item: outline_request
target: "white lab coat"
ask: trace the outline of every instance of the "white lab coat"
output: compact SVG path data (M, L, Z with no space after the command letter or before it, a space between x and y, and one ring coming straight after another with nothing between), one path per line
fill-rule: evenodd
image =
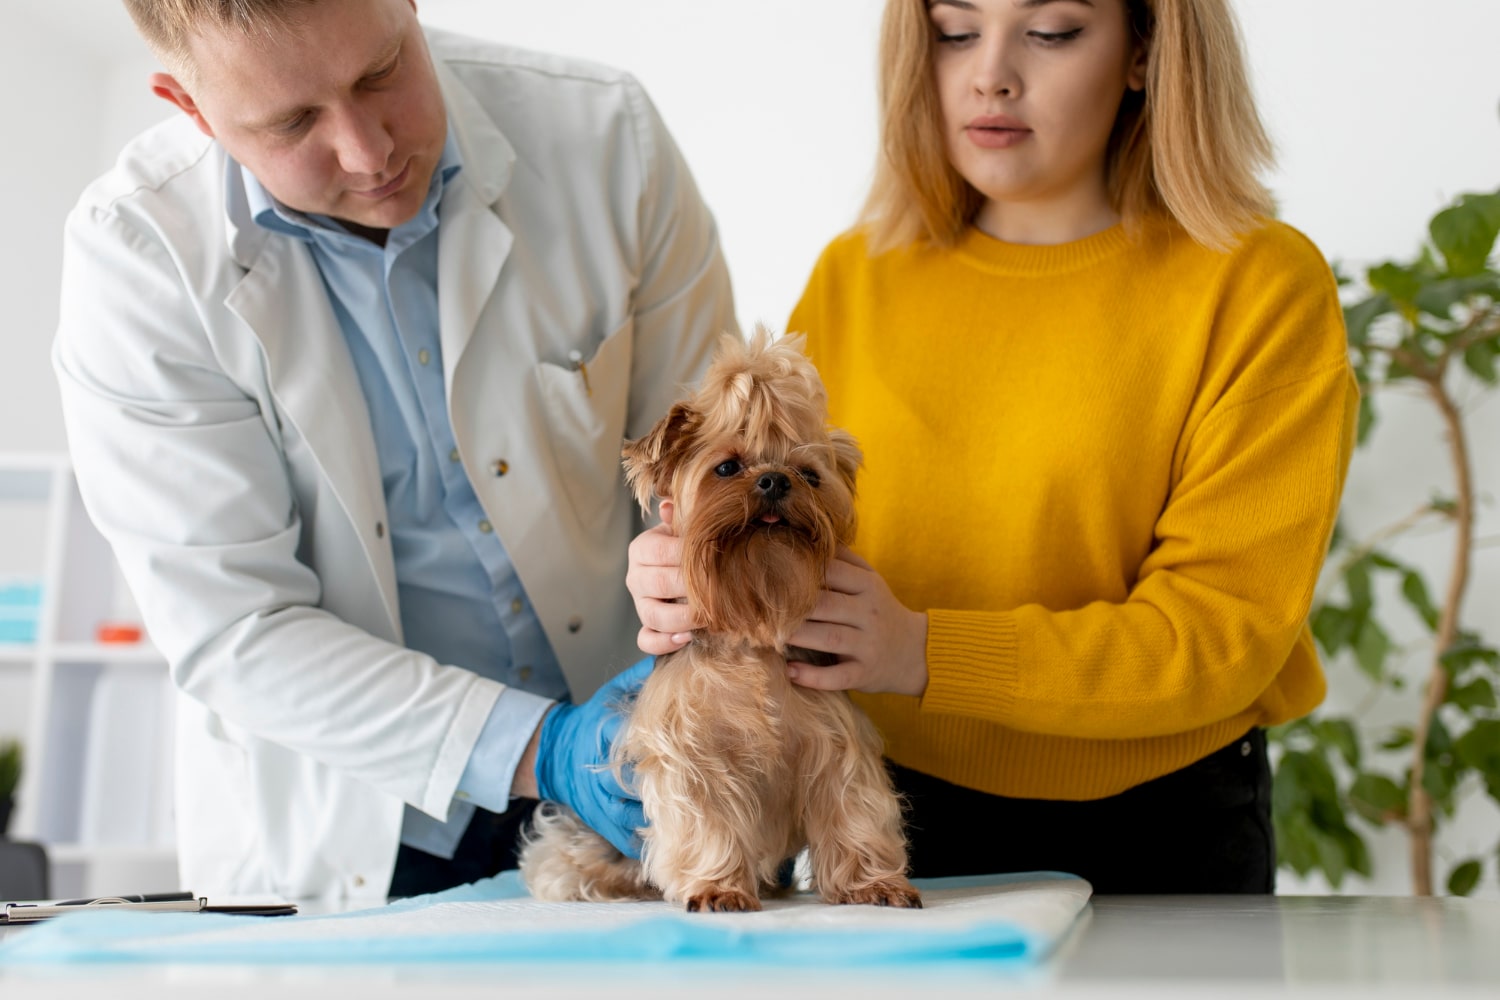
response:
M182 881L195 891L357 898L387 892L406 802L442 818L501 685L403 648L379 463L359 382L314 261L303 243L226 217L225 153L182 116L144 133L83 196L67 223L60 327L54 349L72 455L88 511L111 543L179 691L177 818ZM432 31L428 35L464 165L441 205L439 295L442 350L451 421L465 469L537 612L576 699L634 660L637 623L624 583L628 541L640 524L619 472L621 439L641 435L700 374L717 334L735 326L728 279L714 224L677 150L638 83L621 72Z

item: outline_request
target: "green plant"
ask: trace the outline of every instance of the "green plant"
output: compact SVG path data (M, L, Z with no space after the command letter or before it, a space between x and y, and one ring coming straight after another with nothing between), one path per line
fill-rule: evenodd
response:
M22 749L19 742L12 740L0 741L0 802L13 798L19 783L22 766Z
M1476 550L1473 452L1459 399L1471 402L1495 389L1500 358L1500 275L1490 263L1500 229L1499 193L1463 196L1430 220L1429 241L1411 263L1386 262L1367 269L1362 285L1344 282L1353 299L1345 307L1350 355L1364 392L1357 436L1363 447L1377 425L1375 401L1381 389L1412 388L1433 406L1443 422L1454 492L1436 496L1407 517L1361 541L1337 530L1330 553L1332 591L1313 609L1312 629L1332 669L1350 662L1366 675L1371 693L1358 711L1346 716L1315 715L1278 728L1271 736L1281 749L1274 787L1273 810L1281 864L1304 875L1317 869L1337 888L1348 872L1371 875L1371 861L1360 825L1398 825L1409 834L1413 890L1421 896L1433 893L1433 836L1440 823L1450 820L1466 797L1483 792L1500 803L1500 722L1495 691L1500 652L1459 620ZM1394 557L1386 545L1418 525L1445 522L1453 534L1449 575L1438 605L1422 572ZM1369 709L1384 693L1409 686L1402 663L1418 652L1424 657L1420 707L1408 723L1384 727L1365 724ZM1398 647L1379 597L1384 576L1431 634L1421 649ZM1458 896L1470 893L1498 855L1462 859L1447 872L1447 889Z

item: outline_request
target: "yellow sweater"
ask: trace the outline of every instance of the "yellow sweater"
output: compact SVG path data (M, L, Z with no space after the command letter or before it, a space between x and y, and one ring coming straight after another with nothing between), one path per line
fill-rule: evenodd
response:
M830 395L832 420L855 434L864 450L857 547L908 607L929 612L925 696L855 696L882 730L892 760L961 785L1012 797L1082 800L1107 796L1185 766L1248 731L1303 715L1321 702L1326 686L1306 621L1351 456L1358 401L1334 279L1316 247L1290 227L1270 222L1228 253L1207 252L1170 224L1157 221L1132 240L1120 226L1066 246L1038 247L1003 244L973 229L955 250L903 249L870 258L857 231L836 239L821 256L788 328L805 333Z

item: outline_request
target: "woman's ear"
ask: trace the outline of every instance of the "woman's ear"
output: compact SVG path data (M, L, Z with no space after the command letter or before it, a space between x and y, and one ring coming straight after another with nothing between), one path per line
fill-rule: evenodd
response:
M1137 38L1133 44L1132 58L1127 73L1126 85L1130 91L1139 92L1145 89L1149 64L1151 42L1149 38Z

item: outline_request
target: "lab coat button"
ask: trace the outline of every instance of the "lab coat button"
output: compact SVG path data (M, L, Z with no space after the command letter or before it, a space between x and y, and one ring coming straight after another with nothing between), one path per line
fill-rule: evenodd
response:
M583 625L583 621L581 617L575 616L568 621L567 626L569 633L579 633Z
M491 464L491 469L494 476L498 478L506 475L509 470L508 462L504 460L497 460Z
M383 539L385 535L385 527L383 522L377 522L375 529L375 534L378 539Z
M357 874L353 876L352 882L355 888L362 888L365 884L365 880L363 876Z

